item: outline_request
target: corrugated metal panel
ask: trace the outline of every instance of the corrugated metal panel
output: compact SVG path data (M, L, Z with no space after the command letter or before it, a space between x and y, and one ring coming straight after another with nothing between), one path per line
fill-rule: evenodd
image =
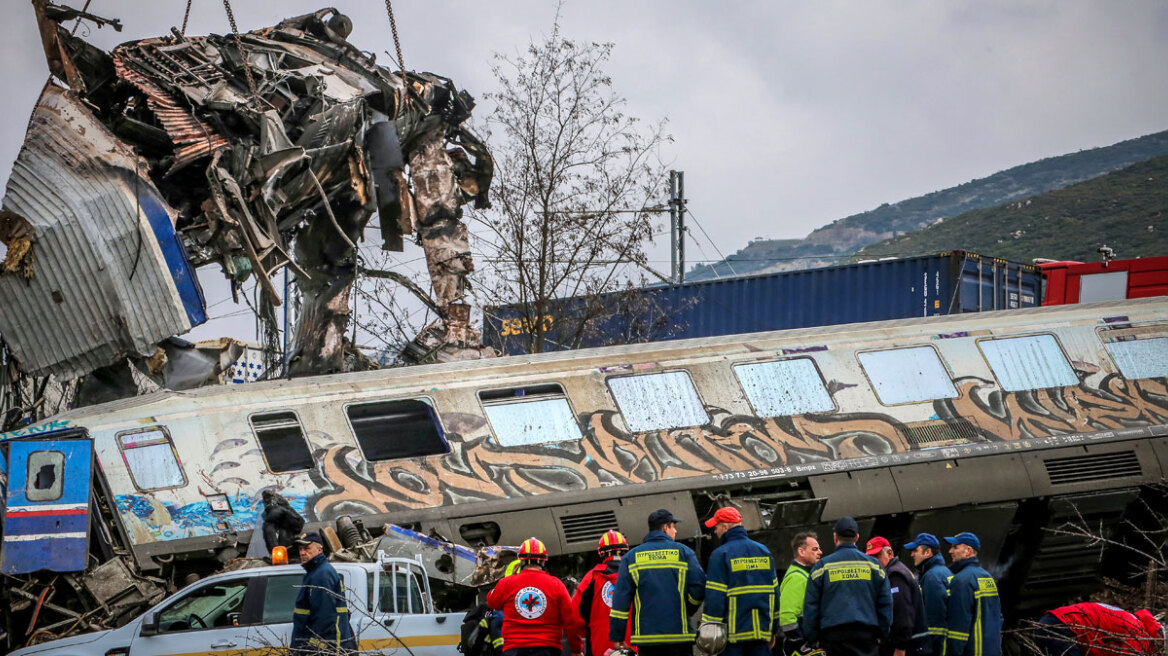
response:
M561 344L562 347L592 347L630 342L690 338L818 326L1036 306L1040 302L1041 274L1036 267L959 251L949 253L684 284L652 287L629 293L608 294L599 299L609 317L598 322L578 344ZM511 354L525 352L529 327L521 320L518 305L488 309L484 334L486 342ZM545 325L566 326L585 312L583 299L562 299L554 302ZM564 340L554 330L549 336L557 345Z
M23 216L35 228L35 271L29 281L11 274L0 278L0 330L25 372L35 375L54 374L70 379L108 364L129 353L151 355L159 339L185 332L204 318L201 292L173 234L173 212L150 182L136 174L137 157L98 122L72 95L51 85L45 89L31 119L26 140L13 169L4 198L4 208Z

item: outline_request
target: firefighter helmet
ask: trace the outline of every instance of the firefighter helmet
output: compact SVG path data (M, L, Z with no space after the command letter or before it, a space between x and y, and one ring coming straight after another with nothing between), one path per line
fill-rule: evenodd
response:
M548 558L548 553L544 544L538 539L533 537L524 541L518 552L518 558L522 560L529 560L546 561Z
M629 547L627 541L619 531L613 530L608 530L600 539L598 545L598 552L602 555L613 552L620 552L627 551Z

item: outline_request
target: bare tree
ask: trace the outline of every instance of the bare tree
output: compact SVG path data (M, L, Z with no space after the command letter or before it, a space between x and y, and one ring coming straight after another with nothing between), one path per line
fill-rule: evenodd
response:
M523 336L530 352L544 351L564 342L578 342L595 318L609 310L596 296L645 283L646 249L654 237L654 210L664 191L665 167L657 157L660 146L671 139L664 131L664 120L647 124L626 113L626 100L617 93L604 69L614 44L572 41L562 36L558 16L549 35L517 56L496 55L493 71L500 89L486 97L496 105L484 126L496 160L496 174L492 210L471 213L482 229L475 234L486 264L477 285L488 304L522 303L521 316L509 319L504 331ZM568 316L550 316L550 300L568 296L588 297Z

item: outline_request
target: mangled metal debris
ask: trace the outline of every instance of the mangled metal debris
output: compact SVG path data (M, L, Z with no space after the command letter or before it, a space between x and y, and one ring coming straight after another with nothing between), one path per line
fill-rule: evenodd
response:
M464 126L475 102L448 79L433 74L390 71L347 41L352 22L334 9L325 9L244 34L158 37L125 43L107 54L69 33L59 21L75 18L111 22L42 0L33 0L51 73L69 89L48 84L36 109L0 215L0 237L10 248L0 271L0 303L22 309L0 317L0 330L24 373L75 377L132 358L142 370L160 341L203 321L205 310L192 269L216 263L237 289L253 276L262 291L260 316L271 323L282 298L271 276L289 266L302 297L289 366L293 375L341 371L353 346L346 338L359 243L374 212L379 214L383 248L401 250L404 236L413 234L424 249L439 318L408 352L417 357L466 358L492 354L469 323L467 275L473 270L461 206L485 207L494 167L488 149Z

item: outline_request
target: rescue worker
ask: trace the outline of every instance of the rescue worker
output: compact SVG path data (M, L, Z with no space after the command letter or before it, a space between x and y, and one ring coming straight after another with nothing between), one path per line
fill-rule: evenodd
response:
M859 550L856 545L859 535L857 522L852 517L841 517L834 525L833 534L836 550L831 554L823 557L811 570L807 587L801 626L804 637L809 641L818 643L828 656L877 656L879 641L888 636L892 621L892 600L888 578L879 563Z
M629 549L627 541L619 531L609 530L599 540L598 551L603 561L585 574L579 585L573 598L573 604L586 624L585 630L586 654L590 656L603 656L614 646L609 637L609 626L613 595L621 558ZM626 629L625 642L631 635L631 630Z
M693 551L688 547L675 541L678 520L669 510L659 509L650 514L648 520L649 531L642 543L625 554L620 562L610 618L609 638L618 649L626 646L625 635L629 622L633 628L631 643L635 645L640 656L691 656L695 634L688 620L705 595L705 576Z
M940 552L940 541L931 533L920 533L910 542L905 544L903 548L911 550L911 556L918 572L918 579L922 594L933 656L941 656L945 647L947 608L949 589L949 581L953 576Z
M301 534L294 542L298 549L301 563L306 571L295 603L290 648L293 654L337 654L346 651L355 651L357 647L350 623L349 611L346 600L343 581L323 553L323 541L319 533Z
M1002 656L1001 633L1003 618L996 583L992 576L980 566L977 554L980 549L980 540L971 532L962 532L955 536L944 538L950 545L953 576L950 581L947 614L946 656Z
M502 579L488 595L487 604L490 609L503 612L502 636L504 656L560 656L562 652L562 641L566 638L568 649L573 656L582 656L582 621L572 606L569 594L561 581L543 570L549 554L541 541L533 537L523 542L517 555L521 563L519 571Z
M876 558L887 574L893 601L893 619L888 639L881 642L880 649L881 656L928 656L932 651L921 591L916 579L906 565L896 558L890 543L886 538L878 536L870 539L866 544L865 553Z
M802 532L795 535L791 542L793 555L793 561L786 571L780 584L779 607L779 622L783 635L782 655L788 656L809 651L803 647L804 639L798 623L802 616L807 583L811 569L823 556L816 534L812 532Z
M1035 634L1036 643L1047 656L1129 656L1162 654L1165 637L1164 629L1149 610L1140 610L1133 614L1113 606L1088 602L1052 609L1039 618L1040 627Z
M770 551L763 545L750 539L742 523L742 516L735 507L721 507L705 523L723 543L709 556L702 622L726 623L727 638L726 656L769 656L778 617L775 601L778 581Z

